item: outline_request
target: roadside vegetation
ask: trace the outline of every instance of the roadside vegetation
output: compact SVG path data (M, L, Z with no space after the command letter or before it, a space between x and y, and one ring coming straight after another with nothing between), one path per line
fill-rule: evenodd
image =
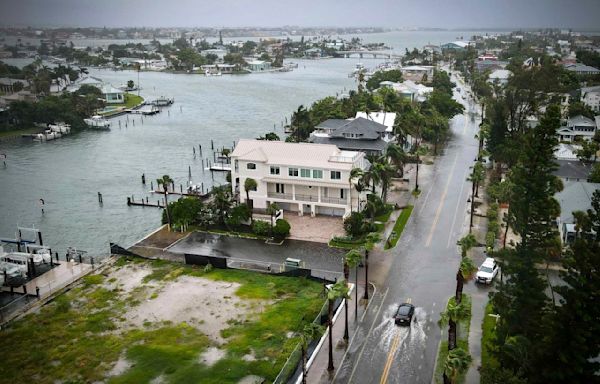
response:
M205 269L161 261L148 261L136 258L120 258L110 272L88 276L75 288L59 296L40 310L10 324L3 332L3 342L0 347L3 358L3 372L0 383L31 382L45 383L66 382L91 382L105 380L110 383L147 383L153 380L162 380L167 383L205 382L210 383L235 383L249 375L256 375L272 382L289 355L298 345L302 328L314 320L324 304L321 284L302 278L280 277L238 270ZM223 325L221 336L224 340L222 345L218 345L201 332L197 324L202 324L202 319L184 319L180 322L145 320L142 328L126 326L128 314L146 302L160 299L162 290L183 278L200 278L239 285L234 295L240 300L239 317ZM151 269L140 284L128 290L121 285L116 285L113 272L126 267L125 274L130 274L131 266ZM200 362L199 356L212 346L223 350L223 356L212 364ZM125 368L113 376L107 376L117 361L123 359L127 362ZM205 316L211 316L207 307Z
M386 242L384 249L390 249L395 247L409 219L413 209L413 205L409 205L403 209L396 222L393 228L393 230Z

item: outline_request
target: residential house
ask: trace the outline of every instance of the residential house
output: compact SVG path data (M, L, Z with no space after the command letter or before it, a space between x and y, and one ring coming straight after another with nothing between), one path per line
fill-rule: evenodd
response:
M487 59L485 60L481 60L475 61L475 66L477 71L480 73L490 70L491 71L499 69L505 69L508 64L509 64L508 61L507 61Z
M0 79L0 92L2 92L8 94L13 93L17 87L14 86L18 83L19 83L21 89L25 88L29 86L29 82L26 80L3 77L1 78Z
M116 88L109 84L104 83L101 79L90 76L80 78L75 81L67 86L67 92L75 92L80 89L84 85L88 85L93 86L101 90L104 97L105 102L108 104L117 104L124 103L125 95L124 91L120 89Z
M555 198L561 206L561 214L557 219L557 223L561 240L566 245L571 243L576 239L575 220L573 216L573 212L578 211L586 211L591 208L591 199L594 192L600 189L600 183L576 182L566 184L563 190L555 194Z
M248 69L253 72L257 72L269 70L271 69L271 63L267 61L258 60L255 60L248 62Z
M402 67L401 70L404 80L410 80L416 83L431 81L433 79L434 67L432 66L419 66L415 65L411 66Z
M407 99L412 102L415 101L422 102L426 100L428 94L434 91L433 87L428 87L421 84L417 84L410 80L406 80L401 83L396 83L389 81L384 81L380 83L380 87L386 87L390 88L394 90L401 96Z
M577 159L560 159L555 161L558 167L553 173L553 174L561 179L564 183L575 182L584 182L588 180L592 169L592 165L583 163Z
M252 177L257 183L256 190L248 192L253 209L266 209L269 203L276 203L285 211L296 212L300 215L307 214L313 216L318 214L340 216L348 216L352 209L363 196L359 196L350 180L350 173L353 168L366 169L368 163L363 152L342 150L333 145L306 143L290 143L286 142L240 139L231 155L233 164L232 175L232 189L242 202L246 202L245 180Z
M600 73L600 70L597 68L585 65L580 63L575 63L577 64L568 64L564 65L564 68L579 75L595 75Z
M493 83L497 83L503 86L507 84L510 76L512 75L512 72L508 70L504 69L497 69L490 73L488 77L488 82Z
M594 136L597 129L596 122L593 120L581 115L568 119L565 124L558 129L557 133L559 136L559 141L570 142L582 140L590 141Z
M200 52L201 55L206 56L210 54L218 57L218 59L222 61L225 55L227 55L228 51L225 49L207 49Z
M363 117L358 118L346 120L340 119L329 119L316 126L315 129L309 140L314 143L334 145L343 150L356 151L360 151L368 154L381 155L389 145L388 126Z
M600 112L600 86L595 86L591 87L587 87L581 88L581 102L590 107L594 112Z

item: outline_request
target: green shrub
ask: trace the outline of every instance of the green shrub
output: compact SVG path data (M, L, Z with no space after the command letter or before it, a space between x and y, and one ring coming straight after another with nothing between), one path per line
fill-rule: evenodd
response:
M489 231L486 235L486 247L491 248L493 248L495 244L496 234L493 232Z
M284 219L280 219L278 220L277 220L275 225L273 228L273 236L278 239L283 239L287 237L289 235L291 227L289 223L285 220Z
M171 222L176 225L179 226L183 224L193 224L197 221L198 215L204 204L198 199L194 197L186 197L169 203L169 212L171 216ZM167 223L167 218L166 211L163 209L162 221L163 225Z
M352 212L350 216L343 222L344 229L347 235L354 237L359 237L365 233L369 229L365 225L365 218L363 213L357 212Z
M250 208L245 204L239 204L232 208L229 216L226 220L227 225L231 227L239 227L242 223L242 222L246 221L250 218L251 212Z
M499 232L500 227L497 221L495 220L488 222L488 232L491 232L495 234Z
M269 235L270 227L269 223L261 220L256 220L252 225L252 229L253 233L259 236L265 236Z

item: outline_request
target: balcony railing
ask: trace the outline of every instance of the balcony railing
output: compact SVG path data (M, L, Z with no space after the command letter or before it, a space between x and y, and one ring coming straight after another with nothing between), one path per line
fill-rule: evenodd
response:
M293 199L292 194L285 193L269 192L267 194L268 197L273 198L283 199L287 200L291 200Z
M321 202L324 203L334 204L345 205L347 204L347 199L332 197L321 197Z
M318 202L318 200L319 200L317 195L312 195L296 194L295 196L297 201L298 200L312 202Z

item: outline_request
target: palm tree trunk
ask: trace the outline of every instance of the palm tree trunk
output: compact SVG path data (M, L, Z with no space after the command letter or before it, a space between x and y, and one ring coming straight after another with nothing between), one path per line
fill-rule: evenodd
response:
M415 191L418 191L419 189L418 181L419 169L419 156L417 152L416 166L416 170L415 185Z
M470 220L469 233L472 233L473 221L474 213L474 209L475 189L475 184L473 181L472 186L472 192L471 199Z
M455 322L451 319L449 319L448 340L448 351L450 351L456 348L456 337L457 327Z
M328 366L327 370L331 373L334 369L333 360L333 345L332 330L333 300L329 300L328 305L328 325L329 329L328 342L329 340Z
M507 218L506 223L504 234L503 243L503 249L506 248L506 241L509 228L509 223L508 219L510 210L510 206L509 206L506 218Z
M355 266L355 321L357 320L358 302L358 266L359 265Z
M168 225L169 231L171 228L171 221L168 204L168 197L167 199L168 193L166 186L164 189L165 195L165 207L167 218Z
M452 382L448 376L447 375L445 371L444 370L443 377L443 383L446 384L452 384Z
M345 320L344 339L345 341L347 346L349 338L348 321L348 309L347 300L345 297L344 302L345 316ZM348 285L349 273L349 267L347 263L344 263L344 277L347 285Z
M367 249L365 252L365 290L363 298L366 300L370 299L369 298L368 291L368 258L369 252Z
M456 276L457 286L456 284L455 300L456 304L460 304L460 303L462 299L462 295L464 284L464 278L460 270L460 268Z
M307 374L307 363L306 358L307 352L304 347L304 343L302 343L302 368L302 384L307 384L306 378Z

